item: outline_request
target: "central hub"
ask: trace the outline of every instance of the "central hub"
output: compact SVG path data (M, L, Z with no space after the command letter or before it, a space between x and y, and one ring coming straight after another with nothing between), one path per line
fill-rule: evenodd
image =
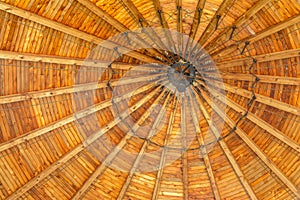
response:
M173 63L170 67L168 71L168 78L169 80L176 89L180 92L184 92L186 89L188 87L194 82L196 74L196 70L194 66L191 63L180 60L180 61Z

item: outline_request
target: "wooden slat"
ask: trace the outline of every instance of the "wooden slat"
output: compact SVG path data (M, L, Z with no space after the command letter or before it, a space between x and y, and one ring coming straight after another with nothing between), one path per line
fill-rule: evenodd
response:
M264 163L274 174L276 174L279 179L294 193L297 198L300 198L300 191L282 172L268 157L249 137L241 128L237 127L235 131L238 135L250 148ZM218 106L213 106L214 109L218 114L221 118L225 119L225 121L231 128L235 127L235 122L230 118L223 112L222 112Z
M300 152L300 146L298 143L287 136L279 130L269 124L254 114L250 112L247 113L249 114L245 117L247 118L255 124L262 128L278 139L292 148L297 151ZM241 113L245 113L247 111L243 107L231 100L232 99L227 98L226 102L217 94L219 93L211 88L210 89L210 94L212 95L220 101L233 109L237 112Z
M150 63L158 63L163 64L163 63L157 60L135 51L132 51L115 43L111 42L107 40L106 41L100 38L81 31L65 25L54 21L43 17L22 9L13 6L5 3L4 2L0 2L0 10L13 14L18 16L32 21L38 23L42 25L73 36L103 47L109 49L113 50L116 46L117 47L119 52L127 55L142 61Z
M89 107L83 110L76 113L76 117L74 114L61 119L39 129L30 132L14 139L8 141L8 142L0 144L0 151L3 151L17 145L25 142L29 140L42 135L62 126L72 122L80 118L82 118L96 112L100 110L108 107L112 105L112 104L111 100L107 100L97 104ZM125 94L121 97L116 98L114 102L118 102L124 100L132 95L132 91L129 91L129 92ZM140 90L135 92L140 93L141 93L153 87L153 84L150 84L138 89Z
M190 90L189 92L189 96L191 97L190 102L192 119L193 119L194 126L196 130L196 134L200 136L201 137L197 137L199 146L203 146L203 148L199 148L199 156L202 157L203 157L207 172L210 182L213 194L214 194L215 199L220 199L220 195L219 192L214 175L212 167L210 161L207 149L206 149L205 143L202 132L200 126L197 113L195 111L195 104L193 100L195 99L191 94Z
M149 106L147 111L143 113L143 114L135 124L132 128L133 132L130 129L129 131L109 154L105 159L97 168L84 184L81 187L72 198L73 200L77 200L82 198L90 186L96 181L99 176L101 176L106 169L116 157L117 155L123 148L128 142L129 139L133 136L135 131L139 128L138 124L142 123L145 119L144 116L148 115L149 111L150 108L151 110L151 106ZM150 93L141 100L140 99L139 103L132 107L132 110L137 110L138 105L142 105L150 100L157 93L160 88L157 89ZM156 99L158 100L162 97L163 93ZM152 104L153 107L156 104Z
M253 190L239 166L237 162L232 153L228 147L228 146L224 140L220 140L219 143L228 160L233 168L237 177L247 193L251 199L257 199L256 195ZM210 106L211 108L216 109L216 108L219 109L216 104L212 104L207 94L202 90L201 91L202 96L205 100ZM207 111L205 108L202 112L206 113L203 115L205 116L206 114L206 118L209 123L210 128L211 127L214 127L214 125L210 119L209 121L209 116ZM214 135L219 135L219 134L215 128L211 128L214 133ZM219 110L219 112L223 112L221 111Z
M159 165L158 171L157 173L156 180L153 192L152 199L153 200L159 199L158 198L159 192L159 188L161 183L161 179L165 165L166 154L166 150L165 147L162 151L161 158ZM166 139L164 141L164 146L167 146L169 141L169 139L172 129L178 104L177 101L174 96L173 104L174 104L173 110L170 116L168 126L166 135Z

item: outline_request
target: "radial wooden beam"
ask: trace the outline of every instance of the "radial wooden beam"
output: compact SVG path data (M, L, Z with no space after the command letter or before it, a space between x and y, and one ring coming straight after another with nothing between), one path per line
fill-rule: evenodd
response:
M240 44L244 45L244 42L249 42L249 44L253 43L262 39L273 34L286 28L295 24L299 23L300 19L300 14L298 14L286 20L278 23L265 29L262 31L254 35L248 37L240 41L239 40L239 44L233 44L217 51L218 52L210 52L212 57L218 56L222 56L224 51L228 53L230 52L238 49L239 45Z
M189 96L191 97L190 102L192 119L193 119L194 126L196 130L197 138L199 146L203 146L203 148L199 148L199 153L200 157L203 157L207 172L210 182L212 191L216 200L221 199L220 195L216 182L213 171L208 154L208 152L206 148L201 129L198 118L200 118L199 117L195 111L195 104L193 100L196 98L191 94L190 90L189 92Z
M197 7L196 7L194 16L192 25L190 30L189 37L190 38L194 40L199 26L200 25L201 17L203 13L204 5L205 7L206 0L198 0Z
M148 101L150 97L153 97L159 89L158 87L157 89L153 91L148 95L150 96L146 96L138 102L129 108L129 112L125 111L120 116L116 118L112 121L103 126L100 131L97 131L84 140L83 142L67 153L61 158L52 164L38 175L33 178L7 198L7 200L14 200L20 198L24 193L28 191L36 185L40 183L54 172L65 164L72 158L81 152L88 146L90 145L97 140L103 135L113 128L115 126L122 121L121 118L125 118L129 116L140 107L142 101L144 103ZM116 100L116 102L122 101L121 100L121 99ZM129 136L129 134L126 135Z
M170 49L173 49L173 51L176 51L175 43L174 42L171 34L169 30L169 26L166 19L165 18L164 13L163 15L163 10L160 4L160 1L158 0L152 0L153 3L157 13L158 17L160 21L160 23L163 29L164 34L165 34L167 45Z
M119 52L148 63L158 63L163 64L163 63L157 60L138 52L130 50L130 49L123 47L113 42L106 40L101 39L98 37L84 32L54 21L30 12L2 2L0 2L0 10L7 12L32 21L55 30L62 32L66 34L71 35L77 38L79 38L97 45L99 45L105 48L113 50L116 46L117 47Z
M237 127L235 132L250 148L264 163L274 174L276 174L279 179L294 193L297 198L300 198L300 191L282 172L268 157L249 137L241 128ZM225 121L231 128L235 127L235 122L230 118L223 112L222 112L218 106L214 105L208 100L208 104L209 103L211 107L213 107L216 112L221 118L225 119Z
M120 0L128 11L132 13L137 24L139 24L141 28L145 28L149 27L149 28L144 30L144 31L147 35L157 46L159 48L163 50L167 50L168 49L165 45L161 40L161 39L154 30L152 30L150 26L146 20L131 0ZM171 63L171 62L169 59L168 61Z
M192 25L190 31L188 39L186 46L184 50L185 54L190 55L192 49L195 42L194 40L199 26L201 21L201 17L203 13L203 11L205 4L206 0L198 0L197 6L196 7L194 16Z
M271 98L263 95L257 94L256 95L256 101L264 104L290 113L295 115L300 116L300 108ZM221 89L224 87L225 90L232 93L237 94L239 95L248 98L249 100L252 96L253 95L251 91L243 89L239 87L224 83L219 82L214 80L210 80L209 83L210 84Z
M152 196L152 200L156 200L158 199L159 189L161 183L161 179L165 165L166 153L166 149L164 148L162 151L161 159L160 161L155 183L153 192ZM177 109L178 104L175 98L177 97L174 95L173 105L174 104L173 110L170 116L168 126L166 135L166 139L164 141L164 147L165 147L168 145L169 139L172 129Z
M207 41L210 37L214 31L216 27L218 22L219 22L218 17L220 18L223 14L223 18L226 10L229 6L235 2L235 0L223 0L222 4L221 4L213 17L203 33L199 39L198 42L201 46L207 42Z
M25 142L29 140L37 137L49 132L69 123L73 122L78 119L82 118L96 112L100 110L108 107L112 105L112 104L111 100L107 100L102 102L84 109L76 113L76 115L73 114L54 122L47 125L42 128L35 130L16 138L9 141L0 145L0 152L8 149L12 147ZM117 97L114 102L119 102L126 99L130 98L131 95L132 97L132 91L129 91L121 97ZM148 90L154 86L153 83L148 85L139 88L139 90L134 94L138 94Z
M186 138L187 140L187 133L186 135L187 130L186 123L186 102L185 97L182 97L181 100L181 118L180 123L182 139L182 156L181 154L182 160L182 174L183 188L183 192L184 200L186 200L189 198L188 187L188 161L186 149L187 149L187 143Z
M133 136L135 131L139 128L138 124L141 124L146 118L146 117L149 113L149 112L158 100L163 96L163 92L162 92L153 104L150 106L148 108L139 119L132 128L132 132L130 129L129 131L109 154L105 159L97 168L84 184L81 187L72 198L72 200L77 200L82 199L85 193L92 184L98 179L109 166L111 162L115 159L117 155L123 148L128 142L129 139ZM151 99L157 93L153 93L146 96L145 97L141 102L144 102L141 104L143 104Z
M147 147L149 144L148 140L154 135L157 127L161 121L163 116L164 115L166 110L165 109L161 109L157 117L156 117L152 127L147 137L147 140L145 140L137 157L126 179L119 194L117 198L117 200L123 200L126 193L130 184L134 174L140 162L143 157ZM163 105L163 107L166 107L170 97L170 94L169 94L166 99Z
M72 86L50 89L36 91L19 94L4 96L0 96L0 105L2 104L13 103L21 101L29 100L48 97L53 97L58 95L69 94L73 93L93 90L102 89L107 87L108 80L104 80L106 81L99 82L95 82L84 84L80 84ZM138 83L142 83L146 81L152 81L164 74L151 74L153 75L140 76L123 78L121 79L114 79L110 81L111 88L112 87L120 86L122 85Z
M259 82L262 83L269 83L285 85L290 85L299 86L300 84L300 78L294 77L275 76L263 75L257 75L257 74L255 75L259 78ZM221 72L219 75L217 72L216 76L217 78L220 74L222 78L222 79L233 80L244 81L253 82L255 78L250 74L239 73ZM202 75L206 75L205 74L209 75L213 75L213 73L209 73L203 72Z
M253 58L257 60L257 63L266 62L276 60L280 60L289 58L298 57L300 56L300 48L296 49L293 49L282 51L265 54L260 55L256 55L252 56ZM239 58L241 59L236 59L229 61L216 63L218 69L224 69L236 66L244 65L249 62L251 62L253 61L248 58Z
M128 70L145 71L149 72L151 70L167 70L161 65L155 65L157 64L149 65L140 65L127 63L117 62L112 62L97 60L92 60L88 58L86 59L82 59L60 56L56 56L37 54L28 53L14 52L2 50L0 50L0 59L14 60L19 61L35 62L42 63L48 63L55 64L70 65L77 66L90 67L108 69L106 68L110 65L112 69L123 70Z
M243 186L246 192L249 196L252 199L257 200L257 198L255 194L242 171L233 155L228 146L224 140L219 140L218 142L220 146L225 154L233 169L242 186ZM199 104L200 109L202 112L205 119L216 138L218 141L218 139L220 135L212 120L211 121L210 116L204 104L199 97L200 96L196 96L196 98ZM204 97L203 91L201 94L204 99L209 103L209 101L205 95ZM211 108L216 109L216 107L218 106L209 104Z
M295 150L299 152L300 152L300 145L295 141L290 138L284 134L284 133L272 126L268 123L260 118L256 115L250 112L247 113L249 114L245 117L254 123L255 124L262 128L281 141ZM247 110L232 100L228 98L227 98L226 102L224 102L224 98L223 100L218 93L218 92L213 89L210 89L210 94L215 98L222 102L224 104L230 107L239 113L245 113Z
M257 12L258 12L269 3L270 3L270 0L259 0L257 3L250 8L240 17L234 22L232 26L238 27L245 23L248 20L253 16L257 14ZM230 37L227 35L231 34L232 30L232 28L228 27L219 34L217 39L213 41L209 44L206 49L208 51L212 49L208 47L213 47L221 41L225 41L229 39L230 38L223 38L226 37Z

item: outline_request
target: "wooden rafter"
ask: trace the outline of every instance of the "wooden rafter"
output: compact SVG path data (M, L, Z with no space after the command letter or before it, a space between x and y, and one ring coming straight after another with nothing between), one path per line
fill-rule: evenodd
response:
M206 0L198 0L197 7L196 7L194 16L192 25L190 31L188 39L188 41L184 50L184 55L186 54L190 54L191 49L192 49L195 42L194 40L199 26L200 24L202 15Z
M237 27L242 25L243 24L253 16L257 14L258 10L259 11L271 1L269 0L259 0L258 2L249 9L239 18L233 23L233 26ZM217 39L213 41L209 44L206 49L207 51L212 50L208 47L212 47L223 39L225 41L229 39L230 38L225 38L223 37L228 37L229 34L231 34L232 30L231 28L227 28L219 34Z
M104 80L106 81L99 82L95 82L84 84L80 84L72 86L58 88L52 89L42 90L25 93L13 95L4 96L0 96L0 105L3 104L12 103L22 101L35 99L49 97L53 97L58 95L69 94L79 92L88 91L106 88L107 86L108 80ZM153 74L155 75L141 76L131 77L119 79L114 79L110 81L111 88L112 87L119 86L129 84L137 83L147 81L152 81L162 75L163 74Z
M262 83L269 83L287 85L292 85L299 86L300 84L300 78L294 77L277 76L261 75L255 75L259 78L259 82ZM220 73L222 79L232 80L245 81L252 82L254 81L254 77L250 74L236 73L222 72L224 73ZM213 73L205 73L205 72L201 74L203 75L205 74L209 75L213 75Z
M37 54L28 53L14 52L2 50L0 50L0 59L14 60L19 61L35 62L42 63L46 63L57 64L68 65L90 67L108 69L106 68L110 65L113 69L123 70L127 70L148 71L153 69L154 70L165 70L162 66L158 65L145 66L141 65L125 63L121 62L112 62L97 60L86 59L82 59L60 56L56 56Z
M275 33L284 29L292 25L299 23L300 19L300 14L298 14L286 20L269 27L256 34L252 36L250 36L238 42L241 43L243 46L244 44L243 43L247 41L250 44L260 40ZM239 44L233 44L231 45L226 47L217 51L218 52L210 52L212 57L214 57L222 55L227 54L238 49L239 48Z
M182 139L182 149L183 147L181 158L182 156L182 171L183 191L184 199L187 200L189 196L188 193L188 162L187 153L185 149L187 148L187 142L186 140L187 136L186 131L187 133L186 120L186 101L184 97L182 97L181 104L181 118L180 123Z
M150 26L146 20L131 0L120 0L128 11L132 13L136 22L141 28L145 28L150 27ZM160 49L165 50L170 49L165 46L165 45L161 40L161 38L159 37L155 31L150 28L149 29L145 29L144 32L146 32L147 35ZM168 59L168 60L170 63L172 62Z
M194 40L199 26L200 25L201 17L203 13L204 5L205 7L206 0L198 0L197 6L195 12L193 20L193 23L190 30L189 37L190 38Z
M215 199L221 199L214 175L213 171L208 154L208 152L205 146L202 147L204 148L199 148L199 156L202 157L203 157L207 172L210 182L211 186ZM204 141L201 129L199 122L197 113L195 111L195 104L193 100L194 100L194 95L193 97L190 91L189 92L189 96L191 97L190 102L191 109L191 113L195 129L196 129L196 134L200 137L197 137L199 146L205 145L205 141Z
M108 107L112 105L112 103L109 99L98 104L94 105L76 113L75 117L74 114L71 115L61 119L41 128L30 132L14 139L10 140L8 142L0 144L0 152L27 141L47 133L55 129L72 122L76 120L84 117L96 112L100 110ZM116 98L114 102L119 102L128 98L132 95L132 91L129 91L121 97ZM149 84L138 89L140 90L135 94L144 92L153 87L153 84Z
M235 131L237 134L250 148L264 163L274 174L276 174L279 179L294 193L297 198L300 198L300 192L299 190L282 172L268 157L249 137L241 128L237 127ZM235 127L235 122L224 113L223 113L219 107L214 105L210 104L214 109L219 116L224 119L227 124L232 128ZM211 101L207 102L210 103L210 102Z
M150 63L158 63L163 64L163 63L157 60L143 54L135 51L131 51L130 49L123 47L113 42L106 40L106 41L98 37L89 34L79 30L51 20L41 16L35 14L30 12L2 2L0 2L0 10L1 10L35 22L47 27L51 28L69 35L76 37L103 47L109 49L113 50L116 46L117 47L119 52L127 55L142 61Z
M142 123L151 110L153 106L157 105L156 104L164 94L163 91L150 107L148 107L148 108L139 119L132 128L132 132L131 130L126 134L118 144L109 154L105 159L97 168L84 184L81 187L71 199L76 200L81 199L90 186L97 180L99 176L101 176L106 169L110 164L116 157L117 155L123 148L128 142L128 141L139 127L138 124ZM151 99L157 93L155 92L153 93L148 95L143 98L142 103L143 104Z
M265 54L259 55L254 55L253 58L257 60L257 63L266 62L276 60L286 59L288 58L299 57L300 55L300 50L299 48L297 49L293 49L282 51ZM245 65L245 63L249 62L249 58L243 58L239 59L235 59L230 61L216 63L218 69L224 69L229 68L235 66Z
M172 49L176 50L175 44L169 30L169 26L166 19L165 18L164 13L163 15L163 10L160 4L160 1L158 0L152 0L153 3L157 13L161 25L164 30L163 31L165 35L166 39L167 45L170 49Z
M103 129L92 134L87 138L84 140L82 144L80 144L73 149L67 153L61 158L52 164L38 175L33 178L7 198L9 200L14 200L19 198L26 192L32 188L36 185L40 183L49 176L55 171L61 167L76 155L80 153L82 151L88 146L97 140L103 135L113 128L113 127L121 121L121 117L116 117L113 121L107 123ZM137 104L133 105L129 108L129 112L126 111L121 114L122 119L123 118L129 117L128 116L139 108L138 104L142 104L140 103L142 102L146 103L150 96L153 97L159 89L156 89L147 96L140 100ZM59 121L58 124L62 124ZM120 101L121 99L117 100Z
M156 180L152 196L152 200L154 200L158 199L159 191L159 187L161 183L161 179L163 172L163 171L165 164L166 155L166 151L165 147L162 151L161 159L159 165L158 171L157 173ZM164 141L164 146L167 146L169 141L170 133L171 135L172 127L174 122L175 116L177 109L178 104L175 98L177 97L175 95L173 101L174 107L169 119L168 127L167 129L166 138Z
M257 199L257 198L254 192L251 187L242 171L239 166L236 160L230 150L228 146L224 140L219 140L218 142L220 146L225 154L233 169L237 177L251 199ZM210 116L204 104L199 97L200 96L196 96L196 98L199 104L201 110L205 119L216 138L217 140L219 137L219 132L216 128L214 123L213 122L210 118ZM218 106L209 104L211 107L211 108L216 109L216 107ZM209 100L203 96L204 99L209 103ZM204 95L203 92L200 94Z
M262 128L278 139L292 148L297 151L300 152L300 146L298 143L287 136L279 130L275 128L260 118L254 114L250 112L247 113L249 114L245 117L247 118L255 124ZM245 113L246 111L246 109L241 106L230 99L228 97L225 103L224 101L225 100L221 98L215 90L211 89L210 90L210 94L226 105L230 107L236 111L237 112L241 113Z
M256 95L256 101L264 104L290 113L295 115L300 116L300 108L297 107L269 97L263 95L257 94ZM251 91L243 89L239 87L224 83L218 82L219 81L210 80L210 83L217 87L221 89L223 88L227 91L247 98L251 98L253 94L252 93Z
M117 198L119 200L123 200L125 195L127 191L134 174L140 162L143 157L149 143L148 141L155 133L157 127L161 121L162 118L165 112L165 109L161 109L159 113L155 120L151 130L150 131L147 137L147 140L145 140L135 161L125 181L119 194ZM166 99L163 105L165 107L167 104L169 100L170 96L170 94L169 94Z

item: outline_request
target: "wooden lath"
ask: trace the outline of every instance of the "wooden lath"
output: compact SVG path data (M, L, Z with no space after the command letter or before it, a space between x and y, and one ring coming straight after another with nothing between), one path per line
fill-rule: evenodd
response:
M251 199L257 199L256 195L255 194L247 180L240 168L236 160L225 141L223 140L219 140L220 134L210 116L209 113L205 107L204 103L198 95L196 95L197 102L199 103L200 110L201 110L205 119L213 133L220 146L224 152L234 171L237 177ZM209 105L211 105L211 108L216 109L216 105L212 106L207 100L209 100L203 97L205 96L202 96ZM202 91L201 95L204 95ZM197 94L196 90L195 93Z
M115 126L122 121L121 117L125 118L135 111L139 108L138 104L142 104L147 101L148 97L146 96L138 102L129 108L129 112L126 111L122 113L121 112L121 116L116 118L112 121L107 123L104 127L106 127L92 134L87 138L83 141L83 143L77 146L73 149L67 153L61 158L52 164L46 169L32 179L20 188L7 198L8 200L12 200L17 199L36 185L40 183L51 174L60 168L76 155L77 155L81 152L86 149L86 147L90 145L94 142L98 140L101 136L105 134L109 131ZM153 94L154 96L158 89L154 90L156 91L152 91L152 96Z
M166 148L164 148L162 151L161 157L157 173L156 180L152 196L152 200L154 200L158 199L159 192L159 188L161 183L161 179L165 165L166 155ZM169 141L170 135L172 130L176 112L177 110L178 103L175 98L177 97L174 94L174 99L172 105L174 106L172 109L168 124L168 126L166 134L166 138L164 141L164 145L162 146L167 147Z
M135 51L131 51L131 50L125 47L123 47L117 44L107 40L106 41L100 38L81 31L65 25L48 19L30 12L13 6L5 3L4 2L0 2L0 10L4 11L35 22L47 27L51 28L69 35L76 37L103 47L112 50L117 47L120 53L123 53L127 55L142 61L150 63L161 63L162 65L162 62L145 55L141 53Z
M264 163L287 187L292 191L297 198L300 198L300 192L299 190L283 173L268 157L249 137L240 127L236 127L235 133L247 144L250 148ZM235 127L235 122L230 118L214 103L209 105L211 105L211 106L218 115L225 120L225 121L231 128Z
M140 162L143 157L146 150L149 144L148 140L155 134L156 129L160 122L166 111L165 109L161 109L158 115L155 120L151 130L150 131L147 137L147 139L143 144L137 157L125 181L119 194L117 198L119 200L123 200L125 195L127 191L134 174ZM163 107L166 107L169 102L170 96L171 93L169 93L163 105ZM157 101L159 99L158 97ZM155 105L155 104L156 103L152 104Z

